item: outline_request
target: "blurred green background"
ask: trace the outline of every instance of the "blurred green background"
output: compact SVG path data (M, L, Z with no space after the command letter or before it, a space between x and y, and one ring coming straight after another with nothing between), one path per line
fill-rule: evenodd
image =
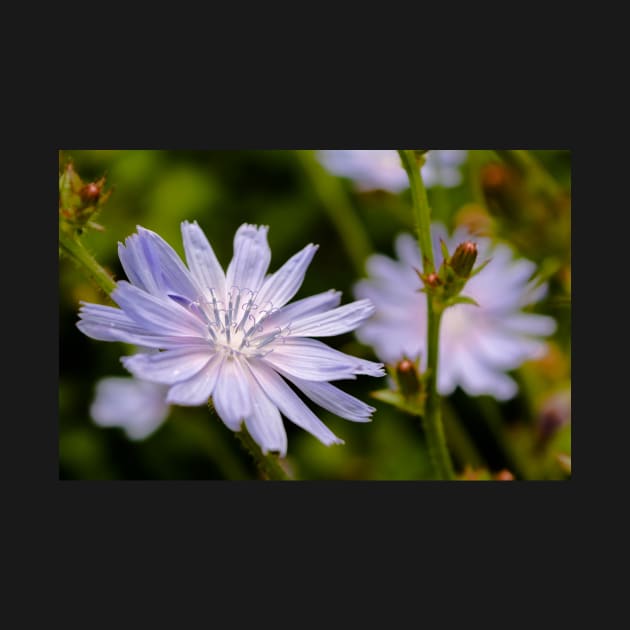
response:
M96 220L106 231L87 230L82 240L98 261L118 279L125 277L117 257L117 245L141 225L158 233L183 256L179 222L186 219L199 221L224 268L231 261L233 233L244 222L270 225L271 272L310 241L320 245L296 299L333 288L343 291L342 305L353 300L351 285L364 274L361 257L367 250L392 255L394 237L402 231L413 231L409 192L394 194L383 191L357 193L351 181L328 174L309 151L229 151L60 150L59 171L70 161L86 183L103 177L112 193ZM521 386L517 398L501 404L489 396L471 397L459 389L443 402L448 443L460 478L566 479L570 477L571 419L549 403L557 392L570 392L571 303L570 220L571 156L568 150L520 151L469 151L461 184L454 188L435 187L428 190L433 217L452 227L461 222L484 226L487 231L510 242L519 252L537 263L550 288L547 297L534 310L557 318L558 330L549 340L550 352L544 359L529 362L511 374ZM80 300L108 303L104 296L70 260L59 259L60 332L59 428L59 475L63 479L257 479L256 467L224 424L206 408L173 407L168 420L144 441L130 441L122 429L97 427L88 416L96 381L105 376L128 376L118 358L134 350L125 344L94 341L75 328ZM347 444L328 448L287 420L288 446L287 463L299 479L378 480L410 480L430 477L430 464L418 419L370 398L370 391L385 387L385 379L359 378L338 385L377 408L370 424L351 423L311 405L317 414ZM325 340L331 347L373 360L377 358L350 333ZM352 221L358 221L365 236L352 236Z

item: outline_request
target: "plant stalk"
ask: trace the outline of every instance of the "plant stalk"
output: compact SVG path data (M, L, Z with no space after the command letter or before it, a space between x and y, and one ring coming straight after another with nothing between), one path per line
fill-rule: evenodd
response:
M427 395L423 425L436 477L440 480L454 480L454 471L447 445L441 415L441 402L437 389L437 382L439 351L439 334L442 312L433 302L431 295L427 292L428 329L427 334L427 372L426 379ZM409 179L419 244L424 263L423 273L432 273L435 267L431 237L431 215L426 192L415 153L411 150L399 150L400 157Z
M67 233L64 229L59 228L59 245L63 253L73 260L104 293L108 295L116 288L116 284L112 277L101 267L78 239Z
M244 426L240 431L234 433L236 437L244 448L251 456L255 462L259 470L266 479L273 480L291 480L291 478L281 466L276 455L264 455L258 445L253 439Z

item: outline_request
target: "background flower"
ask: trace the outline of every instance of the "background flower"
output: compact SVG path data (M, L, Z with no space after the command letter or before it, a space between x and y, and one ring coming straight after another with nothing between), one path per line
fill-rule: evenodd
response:
M144 439L156 431L166 419L170 412L170 406L166 401L166 395L168 390L166 386L129 377L106 377L97 382L95 390L95 396L90 408L90 414L95 423L102 427L119 427L123 429L131 440L140 440Z
M546 284L537 285L530 279L536 270L533 262L523 259L516 259L508 246L502 243L494 244L486 238L472 236L465 227L459 228L450 238L443 224L433 224L432 237L436 267L443 261L439 243L442 238L452 254L458 244L470 238L478 244L478 264L491 257L490 263L482 271L467 282L463 294L471 297L480 305L460 304L450 307L444 312L440 334L438 389L441 394L448 395L459 385L470 395L489 394L501 400L509 399L517 393L517 384L504 372L517 368L526 360L541 357L547 346L538 338L550 335L557 328L554 320L547 316L525 312L523 308L542 298L547 290ZM421 355L422 367L426 369L426 295L418 291L422 286L415 269L423 269L417 241L409 234L400 234L396 240L395 250L399 260L394 260L382 255L374 255L367 262L369 278L356 283L355 293L356 297L372 299L377 313L355 333L361 341L374 347L377 355L386 362L393 363L406 356L414 358Z
M381 189L396 193L409 187L408 179L396 150L322 150L317 153L320 160L332 173L352 179L361 191ZM466 150L432 150L427 153L425 164L422 169L423 181L427 187L437 186L454 187L461 183L462 179L459 167L466 159Z

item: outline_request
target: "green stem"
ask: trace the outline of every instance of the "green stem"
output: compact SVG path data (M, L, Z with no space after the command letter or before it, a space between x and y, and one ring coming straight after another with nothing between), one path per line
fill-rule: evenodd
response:
M343 187L337 178L327 173L324 167L319 164L312 151L308 150L297 150L295 153L302 165L322 203L323 207L337 232L358 275L364 275L364 264L372 249L369 237L361 221L354 210Z
M77 264L96 284L96 285L108 295L115 289L116 283L112 278L96 261L79 240L60 228L59 233L59 243L61 250Z
M418 240L423 258L428 263L423 270L426 274L434 271L435 268L431 238L431 216L425 187L421 176L420 169L415 153L411 150L399 150L398 152L401 158L402 164L406 171L409 179L412 198L412 205L416 226Z
M241 431L235 433L236 437L244 448L248 451L262 474L266 479L273 480L291 480L291 478L281 466L276 455L264 455L258 445L253 439L244 426Z
M432 300L428 296L428 345L427 368L427 395L425 413L423 420L423 424L427 437L431 457L439 479L445 479L449 480L454 478L454 472L446 441L442 420L441 400L437 391L437 381L439 350L439 331L442 313L435 309Z
M450 480L454 478L453 468L445 437L441 414L441 403L437 388L437 381L439 350L439 333L442 311L435 307L431 295L427 293L428 328L427 337L427 375L426 379L427 395L423 424L431 457L437 479ZM428 273L434 271L435 267L431 238L431 215L426 193L419 166L414 151L408 150L399 150L399 154L409 178L419 243L424 262L423 272Z

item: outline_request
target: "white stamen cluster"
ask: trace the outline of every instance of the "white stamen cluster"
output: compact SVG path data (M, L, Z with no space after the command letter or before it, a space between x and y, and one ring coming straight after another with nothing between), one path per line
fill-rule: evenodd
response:
M217 298L214 289L210 289L211 299L204 298L185 304L190 311L203 320L207 327L209 335L208 342L218 350L223 350L228 356L241 355L250 358L261 358L273 350L268 346L278 339L281 343L290 331L290 325L268 329L263 325L269 316L278 311L269 300L263 304L256 304L257 294L248 288L240 288L233 285L228 294L228 304ZM181 298L170 296L181 303Z

